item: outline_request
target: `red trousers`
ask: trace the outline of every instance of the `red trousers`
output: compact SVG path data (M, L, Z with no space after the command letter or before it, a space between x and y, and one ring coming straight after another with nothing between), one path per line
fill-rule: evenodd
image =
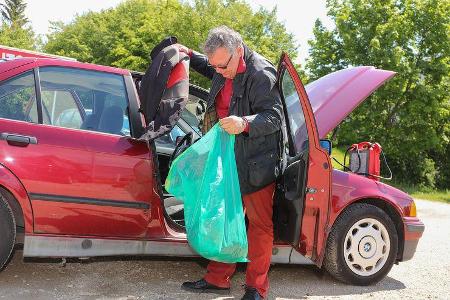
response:
M248 256L249 262L247 263L246 276L246 286L256 288L261 296L265 298L267 295L269 287L268 273L271 261L273 241L273 223L272 219L273 205L273 196L275 189L275 183L273 183L251 194L245 195L243 197L245 212L249 222L247 231L248 245ZM236 264L230 264L213 261L210 261L207 268L207 273L204 278L209 283L221 287L230 287L230 278L236 270Z

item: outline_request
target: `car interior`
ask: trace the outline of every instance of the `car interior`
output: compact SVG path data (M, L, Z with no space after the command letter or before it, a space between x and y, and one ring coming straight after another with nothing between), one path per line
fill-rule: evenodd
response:
M155 140L155 144L158 160L160 178L163 190L163 202L167 221L173 227L179 231L184 231L185 222L184 221L184 207L183 203L165 190L164 184L169 172L171 162L189 146L194 142L202 137L200 129L205 109L205 100L208 94L205 90L191 85L188 103L175 127L169 132Z

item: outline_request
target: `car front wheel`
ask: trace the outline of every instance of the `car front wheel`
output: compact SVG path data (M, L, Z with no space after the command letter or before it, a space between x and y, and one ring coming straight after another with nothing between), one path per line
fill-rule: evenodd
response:
M8 203L0 193L0 256L0 271L3 269L9 258L13 249L15 240L16 233L16 229L14 216L12 211Z
M396 257L398 246L398 236L394 225L390 217L381 209L373 205L361 203L349 206L337 219L328 238L324 264L327 271L334 277L344 282L359 285L367 285L375 283L385 277L392 267Z

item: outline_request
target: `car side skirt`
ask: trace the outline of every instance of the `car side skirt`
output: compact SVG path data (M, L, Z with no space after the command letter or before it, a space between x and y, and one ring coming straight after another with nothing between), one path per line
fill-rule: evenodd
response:
M172 240L145 241L127 240L97 239L93 238L65 237L25 235L23 257L75 257L82 258L100 256L142 255L189 257L199 257L199 255L187 244L185 240L176 241ZM272 263L297 264L314 264L311 260L303 256L291 247L286 245L273 247Z

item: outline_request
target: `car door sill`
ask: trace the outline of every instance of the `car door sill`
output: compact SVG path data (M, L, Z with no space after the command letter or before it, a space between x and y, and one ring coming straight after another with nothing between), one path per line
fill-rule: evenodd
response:
M23 257L76 257L80 258L100 256L142 255L186 257L197 257L199 256L189 245L185 240L156 240L152 241L140 240L122 240L72 237L29 235L25 235ZM272 263L293 264L312 264L311 260L303 256L289 246L285 245L275 245L273 249Z

